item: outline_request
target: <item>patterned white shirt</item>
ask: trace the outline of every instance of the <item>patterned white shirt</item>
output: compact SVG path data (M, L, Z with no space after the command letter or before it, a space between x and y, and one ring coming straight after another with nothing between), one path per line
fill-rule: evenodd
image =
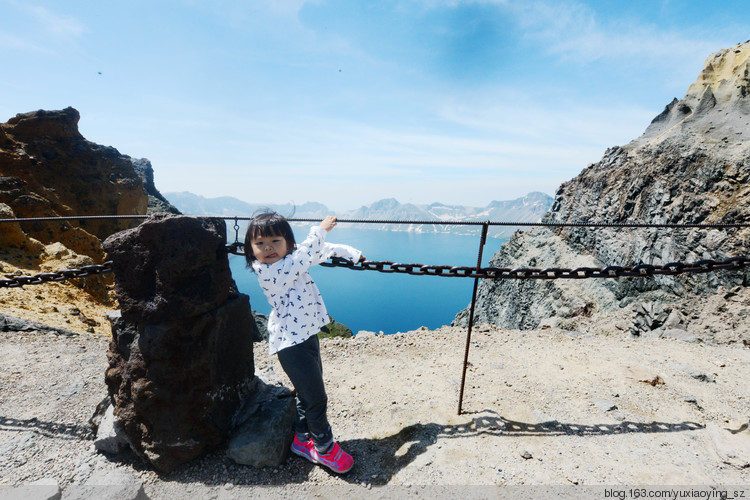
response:
M328 314L319 291L308 272L308 268L325 261L334 256L357 262L361 255L360 251L347 245L325 243L326 230L318 226L314 226L305 240L296 246L294 251L282 259L272 264L263 264L256 260L251 265L258 277L259 283L272 307L268 322L269 340L269 350L271 355L283 349L303 342L319 331L321 327L329 323Z

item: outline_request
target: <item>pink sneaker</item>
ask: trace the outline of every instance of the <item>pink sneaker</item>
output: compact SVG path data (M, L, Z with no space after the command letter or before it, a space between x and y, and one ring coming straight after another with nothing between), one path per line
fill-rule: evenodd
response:
M326 466L334 472L342 474L348 472L353 466L354 461L351 455L342 450L338 443L334 443L328 452L324 454L319 453L312 445L311 451L312 453L312 462Z
M295 434L291 447L291 451L295 454L304 458L311 462L316 463L313 455L314 447L314 442L311 438L304 442L301 442Z

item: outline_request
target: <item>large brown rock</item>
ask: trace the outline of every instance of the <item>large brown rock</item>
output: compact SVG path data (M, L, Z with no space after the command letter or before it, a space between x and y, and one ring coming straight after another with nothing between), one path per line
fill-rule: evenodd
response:
M148 200L142 179L133 167L130 157L121 154L114 148L99 145L86 140L78 130L79 112L72 108L56 111L38 111L20 114L0 125L0 176L14 179L0 184L0 201L10 206L19 218L82 215L146 215ZM82 235L68 232L70 228L79 228L93 236L92 241L105 238L113 233L137 224L138 220L118 219L38 223L22 227L28 234L43 243L61 242L69 248L92 255L83 243L68 242L69 235L80 241Z
M227 300L232 280L225 248L226 240L226 226L221 218L194 218L183 216L154 215L136 228L124 231L111 236L105 240L103 245L112 260L115 274L115 289L123 316L126 320L137 323L152 324L172 319L196 316L216 308Z
M20 249L27 249L33 252L41 252L44 246L39 242L27 236L17 223L5 223L0 231L0 247L7 248L12 247ZM14 219L15 215L10 207L0 202L0 218L5 219Z
M195 218L162 214L150 218L138 227L115 234L105 240L104 246L113 262L116 295L121 307L121 316L112 319L113 337L108 354L109 367L105 377L118 425L133 450L159 470L168 471L223 443L234 426L234 416L241 404L255 389L252 342L257 332L248 297L234 292L226 249L226 229L222 218Z

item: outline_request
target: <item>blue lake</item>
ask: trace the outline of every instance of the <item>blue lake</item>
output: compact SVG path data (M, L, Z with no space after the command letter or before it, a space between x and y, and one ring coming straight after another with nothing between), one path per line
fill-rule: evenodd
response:
M417 329L422 326L434 329L451 323L456 313L470 304L474 279L469 278L388 274L372 271L354 271L344 268L331 268L315 266L309 270L320 290L329 313L335 320L348 326L355 333L361 330L381 331L387 334ZM350 228L340 225L328 234L327 242L347 244L360 249L369 260L375 260L436 265L475 266L479 244L479 237L447 234L430 234ZM268 315L270 307L257 282L256 276L246 268L243 257L230 256L230 266L239 290L249 295L252 309ZM505 240L488 238L484 251L484 266ZM309 228L294 228L295 238L300 242L307 236Z

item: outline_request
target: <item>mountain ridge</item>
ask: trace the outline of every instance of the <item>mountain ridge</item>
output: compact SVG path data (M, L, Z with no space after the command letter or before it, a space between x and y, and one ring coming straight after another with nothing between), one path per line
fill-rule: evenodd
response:
M484 207L473 207L435 202L428 204L401 203L396 198L385 198L352 210L334 212L320 202L307 202L298 206L291 204L253 204L231 197L208 198L189 192L169 192L164 194L165 198L182 212L189 215L250 216L258 210L271 209L289 218L321 218L332 213L341 219L430 222L417 224L360 224L354 223L352 227L366 227L380 230L421 232L426 233L477 234L482 230L477 226L468 226L450 225L449 222L477 222L490 220L498 222L539 222L551 205L554 198L541 192L533 192L514 200L493 201ZM515 226L492 226L488 232L488 236L498 238L508 237L519 227Z

